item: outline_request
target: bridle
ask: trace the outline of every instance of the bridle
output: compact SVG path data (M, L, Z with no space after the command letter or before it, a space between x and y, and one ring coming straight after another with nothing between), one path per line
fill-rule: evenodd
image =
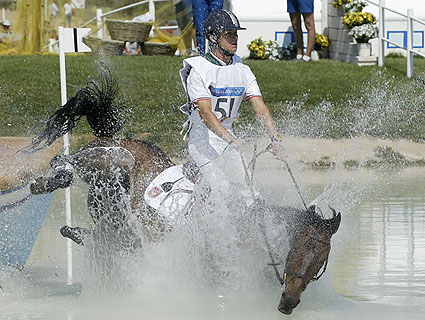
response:
M327 268L328 263L329 255L328 255L316 274L310 279L306 279L305 275L294 272L287 271L285 265L285 269L283 275L281 283L283 287L287 282L286 279L288 275L294 276L294 277L302 279L303 283L303 288L305 289L309 283L313 282L314 281L318 281L325 272ZM317 242L319 242L326 246L321 250L324 250L332 245L331 244L330 241L326 241L316 237L310 233L303 233L308 236L310 240L311 239Z
M281 285L283 291L285 287L287 282L287 276L289 275L298 278L302 279L303 283L303 289L305 289L309 283L314 281L318 281L325 272L327 268L329 255L328 255L319 270L312 279L306 279L305 275L294 272L287 271L285 263L285 269L281 277L278 267L282 263L278 262L276 263L272 252L271 247L268 241L264 228L260 228L264 238L271 262L267 264L273 267L276 277ZM330 241L325 241L316 237L309 233L303 233L308 235L310 239L314 240L323 244L327 247L326 248L331 246Z

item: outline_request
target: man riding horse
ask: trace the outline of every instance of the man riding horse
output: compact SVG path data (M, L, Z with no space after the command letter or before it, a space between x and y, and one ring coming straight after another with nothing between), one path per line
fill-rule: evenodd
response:
M53 171L50 176L38 178L31 186L32 193L46 193L72 185L75 172L89 185L88 208L94 223L94 230L66 226L61 229L61 234L80 244L84 244L86 240L98 234L98 239L105 239L107 248L116 245L118 250L123 248L133 250L142 247L144 240L156 241L170 229L165 218L147 203L145 196L157 192L169 192L169 184L165 183L151 189L151 181L170 168L177 167L161 150L149 143L133 139L121 139L116 136L123 126L121 105L115 101L117 83L109 70L102 68L99 82L92 80L49 118L43 130L33 141L28 150L38 150L49 145L59 137L70 131L82 117L86 117L97 139L72 155L55 157L51 162ZM263 100L254 75L235 53L237 46L237 31L243 29L232 12L220 10L209 15L205 24L206 33L210 43L210 52L204 56L186 59L180 72L188 100L184 110L189 116L189 152L191 157L206 178L213 176L225 179L207 181L208 187L220 189L224 202L229 203L233 195L226 192L227 185L231 184L228 178L227 166L234 165L244 177L246 170L245 161L238 149L244 144L243 139L237 138L232 131L232 119L238 115L238 109L244 97L250 101L258 118L263 124L271 138L271 145L274 153L280 160L286 157L281 143L282 137L277 131L269 111ZM267 215L281 218L275 223L288 225L290 250L285 262L284 277L279 280L285 288L278 309L287 315L298 305L301 293L309 282L320 277L319 270L325 268L330 250L330 239L339 227L341 216L333 210L334 216L329 220L317 215L313 207L303 210L267 206L260 202L254 202L251 213L263 217ZM180 167L181 174L193 183L197 183L197 177L190 174L198 170L191 165ZM250 205L256 196L246 190L252 187L245 184L239 191L244 196L245 204ZM220 155L225 155L226 166L213 166ZM261 227L270 257L274 256L267 244L267 231ZM276 271L278 264L271 260Z
M184 60L184 67L180 72L182 82L187 94L187 104L181 108L188 115L189 133L188 151L191 158L202 170L207 178L212 176L215 181L219 181L218 191L224 200L235 197L229 190L229 176L234 180L244 176L241 154L236 150L230 150L239 148L246 142L241 138L236 137L232 128L233 119L239 115L238 111L243 99L249 101L253 108L257 118L263 125L271 138L274 154L281 158L286 157L281 142L283 137L277 130L268 108L264 102L256 78L248 66L244 65L241 58L235 54L238 47L238 30L245 30L240 24L236 16L231 12L224 10L218 10L211 13L207 18L204 25L205 35L209 42L209 52L203 56L189 58ZM249 205L253 200L246 184L242 182L239 189ZM218 158L224 151L228 151L225 158L226 164L220 167L214 165L212 161ZM209 181L209 187L214 187L218 182ZM235 168L230 174L229 167Z

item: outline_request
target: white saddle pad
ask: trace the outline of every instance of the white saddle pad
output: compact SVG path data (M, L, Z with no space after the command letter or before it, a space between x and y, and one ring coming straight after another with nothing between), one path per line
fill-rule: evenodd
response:
M183 174L183 165L178 165L169 168L160 173L150 184L147 188L144 195L146 203L153 208L160 211L163 216L172 220L176 219L176 214L179 214L179 209L184 208L191 198L191 190L193 192L194 184L187 179ZM167 191L164 190L162 185L167 182L174 183L171 190Z

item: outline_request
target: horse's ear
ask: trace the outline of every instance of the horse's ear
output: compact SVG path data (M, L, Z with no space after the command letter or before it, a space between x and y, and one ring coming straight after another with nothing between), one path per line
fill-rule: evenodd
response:
M316 207L315 205L311 205L311 206L307 208L307 212L310 214L315 214L316 212Z
M339 228L341 221L341 213L336 214L336 210L330 207L328 207L332 210L333 214L333 218L327 220L327 224L331 233L332 234L336 233Z

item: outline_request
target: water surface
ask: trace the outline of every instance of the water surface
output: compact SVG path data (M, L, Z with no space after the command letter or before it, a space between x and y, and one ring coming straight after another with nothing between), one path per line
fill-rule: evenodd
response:
M332 250L328 270L319 282L310 284L302 296L301 302L290 317L294 319L367 319L371 317L378 319L425 319L425 168L408 168L399 170L390 169L382 171L361 169L356 171L339 170L329 171L300 170L294 172L306 201L319 197L319 203L329 203L342 213L342 225L332 240ZM0 274L0 319L7 319L179 319L282 319L288 317L276 311L281 292L270 269L270 276L265 278L250 267L263 266L267 263L260 254L258 260L242 268L239 281L211 285L198 278L202 267L183 255L186 249L177 244L150 248L143 260L126 262L127 268L125 280L132 284L131 289L99 290L99 283L94 283L85 247L74 246L73 265L74 285L66 285L66 245L58 230L65 222L63 211L63 191L57 191L27 265L23 271L4 267ZM268 202L300 206L300 199L286 173L270 167L257 178L259 188ZM87 188L78 183L72 190L74 225L90 225L85 204ZM231 246L222 252L232 255ZM217 246L222 244L217 238Z

